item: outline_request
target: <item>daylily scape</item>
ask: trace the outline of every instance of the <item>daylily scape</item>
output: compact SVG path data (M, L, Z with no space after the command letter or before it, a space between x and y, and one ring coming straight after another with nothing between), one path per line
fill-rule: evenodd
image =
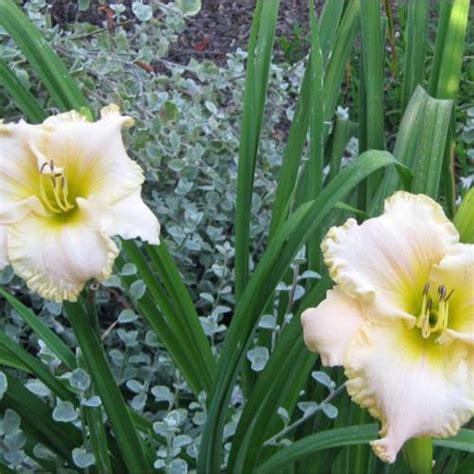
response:
M319 353L325 366L343 365L348 378L347 389L352 399L382 421L381 438L371 443L375 453L384 461L393 462L406 440L417 437L446 437L454 435L474 414L474 245L459 243L458 232L437 203L427 196L398 192L386 200L384 214L359 224L351 218L344 225L330 229L321 246L331 277L336 284L319 305L304 312L302 318L305 342L309 349Z
M10 264L17 275L25 280L29 288L45 298L59 302L64 300L75 301L88 279L104 280L110 276L119 249L111 237L118 236L127 239L139 237L152 244L158 244L160 227L157 219L141 199L141 186L144 180L142 169L128 157L122 140L121 128L133 126L133 119L121 115L117 106L111 105L101 110L101 119L92 123L82 115L74 111L50 117L39 125L31 125L24 122L0 125L0 269Z

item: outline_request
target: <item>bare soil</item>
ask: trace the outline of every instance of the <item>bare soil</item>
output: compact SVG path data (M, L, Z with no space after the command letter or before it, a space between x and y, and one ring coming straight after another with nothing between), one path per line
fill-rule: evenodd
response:
M224 62L227 54L239 48L245 49L247 44L254 9L256 0L202 0L202 10L195 16L186 20L186 28L180 35L177 43L172 46L169 53L169 59L185 65L191 58L200 59L207 59L220 63ZM98 0L91 0L89 9L83 12L79 11L77 0L49 0L48 3L53 24L64 27L76 21L108 26L113 29L112 11L109 6L114 3L122 3L126 6L127 28L133 29L133 24L137 21L131 10L132 0L113 0L105 3ZM305 36L308 30L308 11L307 0L281 0L280 10L276 33L277 41L277 54L282 56L286 53L282 47L283 41L287 44L296 41L305 49L305 42L300 40ZM150 4L153 0L143 0L144 3ZM317 4L322 4L325 0L319 0Z

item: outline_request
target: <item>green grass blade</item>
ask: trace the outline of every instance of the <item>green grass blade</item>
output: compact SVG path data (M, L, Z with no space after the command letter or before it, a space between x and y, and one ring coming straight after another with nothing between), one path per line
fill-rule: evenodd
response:
M161 275L165 275L167 287L173 298L164 289L148 265L143 255L135 243L131 241L122 241L122 246L131 260L137 267L150 293L165 317L170 330L180 339L180 347L171 346L167 349L177 357L184 355L182 351L187 348L185 352L186 356L192 365L190 369L197 379L201 381L199 389L209 392L212 386L213 371L215 370L215 364L210 351L210 347L195 311L188 313L188 307L180 305L185 303L183 293L177 290L180 280L178 275L173 275L174 279L170 279L170 275L164 267L162 257L166 251L160 248L163 244L158 247L148 247L149 254L153 256L154 267L159 269ZM168 253L166 263L173 263ZM188 371L182 375L188 375Z
M48 327L44 324L40 317L35 314L31 310L12 295L0 288L0 294L15 310L18 314L47 346L65 365L68 369L72 370L76 365L75 356L64 342Z
M57 396L63 400L77 403L76 398L72 392L68 390L65 385L51 374L47 366L42 363L39 359L29 353L18 344L8 337L4 332L0 331L0 345L15 357L27 368L30 373L42 381Z
M436 446L457 450L458 450L470 453L474 453L474 430L470 429L461 429L458 434L452 437L444 439L438 439L434 440L435 447Z
M415 160L413 166L413 172L414 178L412 186L412 191L426 194L437 200L439 190L442 170L448 136L453 105L452 101L446 100L439 100L428 98L423 111L423 121L420 127L419 143Z
M453 221L460 235L460 241L464 243L474 243L474 224L473 226L474 218L474 188L472 188L464 197L454 217Z
M293 319L283 331L273 352L258 380L245 406L232 442L232 447L229 459L229 466L233 472L253 472L260 451L265 440L274 434L282 422L276 414L278 407L285 407L290 415L295 403L314 363L315 355L306 349L302 336L302 329L300 321L300 313L309 306L313 306L322 299L331 282L326 278L316 285L317 293L313 292L307 293ZM298 370L293 369L298 366Z
M89 324L87 316L79 303L68 303L64 305L85 361L89 369L95 388L103 403L125 464L130 472L149 472L151 467L147 461L139 435L134 426L129 410L115 381L107 361L101 341Z
M171 256L164 242L157 246L144 245L151 260L154 269L162 281L164 286L168 293L169 297L174 305L179 308L184 328L188 336L188 343L195 345L198 353L198 358L201 362L202 380L207 382L209 388L212 384L216 369L216 363L213 355L211 351L209 342L199 321L199 317L189 292L185 285Z
M359 30L361 13L360 6L360 0L349 0L339 26L331 56L328 62L324 82L326 86L324 93L325 93L324 109L325 113L325 121L331 121L335 111L341 90L341 86L344 75L345 68L349 59L354 42L356 34Z
M434 99L427 94L422 87L418 86L406 108L401 122L394 149L394 155L405 165L413 171L413 178L411 186L407 188L414 192L420 192L434 196L438 195L440 179L449 127L452 101ZM392 170L388 170L384 179L379 188L378 193L384 197L391 195L400 185L399 176ZM369 215L373 215L380 211L380 204L384 199L375 199L369 208Z
M48 44L42 34L30 21L12 0L5 0L0 2L0 23L11 36L33 68L58 106L66 110L71 109L78 109L88 106L81 92L62 62Z
M366 103L367 121L366 126L367 136L366 141L367 145L367 149L373 149L382 150L385 148L383 91L384 81L384 40L382 32L380 0L361 0L361 19L363 58Z
M329 151L328 153L329 157L329 172L326 181L329 182L339 173L345 148L352 137L356 136L357 130L357 124L347 119L340 118L338 117L334 124L334 128L327 147Z
M4 89L7 94L11 97L13 101L22 112L29 117L32 122L38 123L43 121L46 115L37 102L35 98L26 87L25 87L14 73L4 61L0 58L0 84Z
M199 376L200 370L194 371L196 361L192 357L193 353L188 350L188 346L183 343L180 333L173 329L170 325L169 317L164 314L156 299L154 299L148 290L138 301L135 301L135 305L139 314L143 316L150 326L156 333L167 350L176 365L185 378L191 389L196 395L206 389L205 383ZM121 276L121 280L127 292L131 286L136 280L135 276ZM168 311L168 315L173 313L169 306L170 304L164 296L160 301ZM124 263L124 261L119 255L116 263ZM155 292L159 289L155 286Z
M289 447L279 451L264 463L257 468L256 473L268 473L275 472L275 470L283 468L289 464L304 458L315 451L326 450L337 447L365 444L377 438L378 427L375 423L370 425L354 426L334 429L317 433L297 441Z
M460 462L454 474L471 474L474 470L474 454L470 454L464 459Z
M7 349L0 346L0 366L8 367L11 368L22 371L27 372L29 371L28 367L22 363L20 359L13 354Z
M434 61L430 82L430 94L439 99L455 99L458 93L462 64L464 55L466 31L470 4L469 0L454 0L451 2L440 2L440 11L439 22Z
M433 96L440 99L457 99L466 39L466 30L469 14L470 4L469 0L454 0L450 2L440 2L440 9L438 30L434 60L430 82L430 91ZM452 117L451 127L445 152L442 186L446 203L447 212L450 217L454 214L455 190L454 165L455 137L455 121Z
M219 469L222 432L229 398L240 367L248 347L259 316L269 300L278 282L282 279L299 248L306 243L336 202L340 200L362 180L376 170L397 163L392 156L385 152L367 152L355 162L343 170L328 186L315 201L302 205L278 231L259 263L237 308L222 351L218 367L218 373L208 413L208 418L202 438L198 469L200 473L215 472Z
M302 83L294 116L288 135L287 143L284 154L282 166L278 178L278 184L272 210L272 214L269 233L270 239L272 238L276 231L286 218L292 203L300 162L304 147L309 123L310 67L307 67Z
M264 463L257 468L256 472L260 474L273 472L307 456L315 451L325 450L337 447L366 444L377 438L379 427L375 424L366 424L368 425L355 426L333 429L329 431L320 432L295 442L289 447L279 451ZM471 430L461 429L457 435L451 438L445 439L434 439L435 446L445 447L470 452L474 452L474 431Z
M309 149L310 155L306 168L308 183L307 201L312 200L317 198L322 191L323 187L324 145L324 110L323 59L320 42L319 32L319 28L317 23L313 0L310 0L311 49L310 60L311 70L310 83L310 105L309 128ZM314 238L315 245L308 245L308 264L310 269L315 270L319 270L319 258L320 254L319 245L319 235Z
M2 463L0 463L0 472L2 472L2 474L16 474L17 472L10 469L9 467Z
M279 4L279 0L258 0L252 26L252 30L248 47L247 76L245 86L243 114L241 128L237 189L235 224L235 293L237 301L242 294L247 283L249 272L250 224L254 173L263 118L265 101L269 78L269 71Z
M74 427L71 423L60 423L53 420L52 415L52 409L35 396L10 374L6 373L8 388L2 400L0 400L0 411L3 412L6 408L10 408L16 411L22 419L21 427L24 432L31 435L36 440L44 445L63 459L68 461L72 467L74 465L71 454L74 448L80 446L83 441L80 431Z
M406 54L404 68L402 94L402 110L404 110L417 86L423 84L425 72L426 46L428 40L427 33L430 0L410 0L408 6L408 16L405 37L406 35Z
M325 63L331 55L335 43L335 39L344 6L344 0L332 0L328 2L325 2L321 14L319 26L319 33L321 49Z
M304 147L309 122L310 84L311 67L307 67L302 83L294 117L290 127L287 143L283 159L283 163L279 174L275 200L273 204L269 235L271 240L279 226L286 220L291 208L302 154ZM359 0L350 0L336 33L334 43L330 49L322 49L324 57L329 56L324 79L324 120L327 122L331 120L335 110L340 92L345 67L347 63L358 27L360 16ZM327 14L321 18L320 24L321 40L321 47L324 38L331 34L331 30L334 26L333 18ZM325 44L329 43L324 39Z
M112 474L113 470L108 446L106 426L104 423L104 414L102 406L92 407L81 406L81 421L86 423L89 433L88 439L95 457L95 465L99 473ZM78 366L86 371L90 372L82 356L78 358ZM92 397L98 394L90 387L85 396ZM125 470L125 466L121 466L121 470Z

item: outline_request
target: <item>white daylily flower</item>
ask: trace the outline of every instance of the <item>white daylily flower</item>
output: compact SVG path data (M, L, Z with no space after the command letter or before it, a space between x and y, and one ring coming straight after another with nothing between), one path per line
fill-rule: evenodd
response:
M352 399L382 421L381 438L371 444L375 452L385 462L393 462L405 441L415 437L447 437L455 434L474 414L474 244L460 244L456 229L445 216L441 207L428 196L397 192L385 202L385 214L358 225L354 219L349 219L343 226L331 228L322 243L325 262L336 285L316 308L310 308L303 313L302 320L305 341L310 350L319 352L324 366L343 365L348 378L347 388Z
M0 269L11 263L15 272L27 282L28 287L45 298L59 302L63 300L75 301L87 280L94 278L102 280L110 276L118 249L110 236L118 235L126 239L139 237L152 244L158 244L160 227L156 218L139 196L144 178L141 168L128 157L121 136L121 127L133 126L133 119L121 115L117 106L111 105L101 110L101 120L90 122L74 111L48 118L42 125L31 125L21 121L15 124L0 124Z

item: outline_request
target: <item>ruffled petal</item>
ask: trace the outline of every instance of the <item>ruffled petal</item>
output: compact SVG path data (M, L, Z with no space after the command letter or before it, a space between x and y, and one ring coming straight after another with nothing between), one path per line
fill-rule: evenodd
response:
M104 233L109 236L113 236L117 235L125 239L130 239L139 238L151 244L155 245L159 244L160 225L156 217L144 202L141 197L140 188L131 194L107 206L97 202L79 199L78 201L83 208L87 208L88 212L92 219L99 223L99 226Z
M436 289L443 284L446 288L447 293L453 292L449 298L449 309L448 328L442 339L447 340L451 338L459 339L469 343L474 344L474 244L458 244L453 246L447 255L443 258L439 264L434 267L430 276L430 282Z
M405 192L398 192L385 201L385 213L379 217L370 219L360 225L353 219L349 219L343 226L331 228L322 243L321 247L332 278L346 294L372 302L377 315L398 316L413 320L419 310L423 288L428 280L431 268L440 261L452 245L458 242L459 236L455 228L445 216L441 207L430 198L424 195L415 195Z
M348 343L355 334L363 322L362 312L358 301L342 293L339 289L336 288L327 292L327 297L317 307L308 309L303 312L301 318L305 343L310 350L315 352L319 352L322 363L326 366L342 365L343 361L343 356Z
M409 329L407 323L402 320L384 320L383 323L366 322L350 342L345 353L344 365L348 379L347 389L352 399L363 407L368 409L371 414L382 421L381 438L372 443L374 451L383 461L394 462L398 452L407 440L414 437L446 437L454 435L464 423L468 421L474 413L474 366L468 357L473 357L468 345L457 342L450 345L436 345L432 339L423 339L418 329Z
M118 107L113 106L103 109L102 118L95 122L89 122L76 112L70 112L48 118L44 123L46 134L45 140L38 144L37 154L53 161L55 166L63 169L68 183L70 196L88 199L93 196L101 198L104 202L111 203L131 193L141 185L144 179L142 169L128 157L122 138L121 132L122 126L131 126L134 120L129 117L120 115Z
M37 194L38 174L38 166L36 157L31 148L32 144L40 142L43 135L41 125L30 125L22 121L18 123L5 125L0 123L0 220L5 212L11 207Z
M93 227L84 212L79 209L66 222L58 219L31 215L19 222L8 226L7 235L8 256L15 273L25 280L29 288L45 298L58 302L64 300L75 301L87 281L92 278L103 280L110 276L114 261L118 253L118 249L112 240Z

